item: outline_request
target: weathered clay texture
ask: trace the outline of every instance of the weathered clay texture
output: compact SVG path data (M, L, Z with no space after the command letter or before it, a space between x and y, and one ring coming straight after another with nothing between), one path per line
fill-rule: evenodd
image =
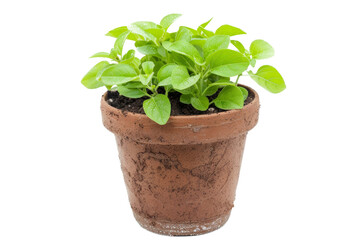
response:
M153 122L144 115L121 111L108 105L104 94L101 103L104 126L115 134L123 173L128 192L129 200L135 216L140 225L149 230L157 233L171 235L196 235L212 231L222 226L227 220L233 206L247 131L254 127L258 121L259 101L258 94L248 87L248 91L253 91L255 96L253 101L240 110L233 110L215 114L196 116L181 116L171 117L166 125L160 126Z

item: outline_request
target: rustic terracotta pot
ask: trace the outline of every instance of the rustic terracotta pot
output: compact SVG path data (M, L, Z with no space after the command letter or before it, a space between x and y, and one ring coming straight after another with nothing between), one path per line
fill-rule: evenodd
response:
M252 89L247 87L255 98L241 110L234 110L206 115L184 116L172 116L166 125L161 126L152 121L145 115L122 111L111 106L106 102L107 94L102 95L101 107L103 122L106 128L115 134L122 170L128 193L129 200L135 217L139 224L146 229L156 233L168 235L197 235L213 231L223 226L228 219L233 205L247 132L255 126L258 120L259 104L258 94Z

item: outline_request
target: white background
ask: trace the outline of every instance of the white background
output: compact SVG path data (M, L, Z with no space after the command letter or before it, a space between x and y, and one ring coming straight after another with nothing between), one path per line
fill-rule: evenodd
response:
M171 29L176 31L180 24L195 27L213 17L213 22L208 26L212 30L223 24L231 24L240 27L249 34L237 37L248 47L252 40L261 38L272 44L276 52L275 57L262 63L274 65L286 80L287 88L283 93L275 95L263 90L248 78L243 78L241 82L255 88L261 96L260 122L248 135L234 209L228 223L219 230L193 239L360 239L360 165L359 92L360 88L359 65L359 30L360 16L356 0L328 1L313 0L293 1L266 0L232 1L148 1L105 1L38 1L1 1L0 8L1 35L0 40L1 81L0 107L0 240L22 239L171 239L143 230L133 218L121 172L114 137L102 125L99 107L100 96L106 89L88 90L80 84L81 77L99 60L87 58L94 53L111 49L114 39L103 35L109 30L139 20L158 21L169 12L184 14Z

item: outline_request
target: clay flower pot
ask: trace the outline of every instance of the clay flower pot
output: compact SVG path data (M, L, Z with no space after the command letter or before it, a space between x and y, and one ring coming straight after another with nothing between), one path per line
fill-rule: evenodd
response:
M228 219L233 205L247 132L255 126L258 120L259 104L259 96L253 89L246 87L254 99L241 110L233 110L206 115L182 116L171 116L167 124L162 126L150 120L146 115L122 111L111 106L107 102L107 93L102 96L101 107L103 122L106 128L115 134L122 170L128 193L129 201L135 217L139 224L146 229L156 233L168 235L197 235L213 231L223 226Z

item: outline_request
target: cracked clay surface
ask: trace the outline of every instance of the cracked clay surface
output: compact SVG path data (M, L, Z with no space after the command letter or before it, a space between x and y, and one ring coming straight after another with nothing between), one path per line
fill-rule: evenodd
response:
M248 91L253 91L254 99L241 109L209 114L185 116L171 116L166 125L159 125L150 120L146 115L115 108L107 104L107 93L101 99L101 109L104 126L115 135L118 148L121 166L128 193L129 200L136 220L145 228L154 232L170 235L192 235L212 231L222 226L228 218L233 206L247 132L257 124L259 112L259 99L256 92L247 87Z
M162 221L183 222L194 222L206 219L212 219L229 213L233 205L243 149L246 135L244 134L235 139L207 144L181 145L153 145L137 143L117 137L121 166L128 191L131 207L139 214L152 219L158 219Z

